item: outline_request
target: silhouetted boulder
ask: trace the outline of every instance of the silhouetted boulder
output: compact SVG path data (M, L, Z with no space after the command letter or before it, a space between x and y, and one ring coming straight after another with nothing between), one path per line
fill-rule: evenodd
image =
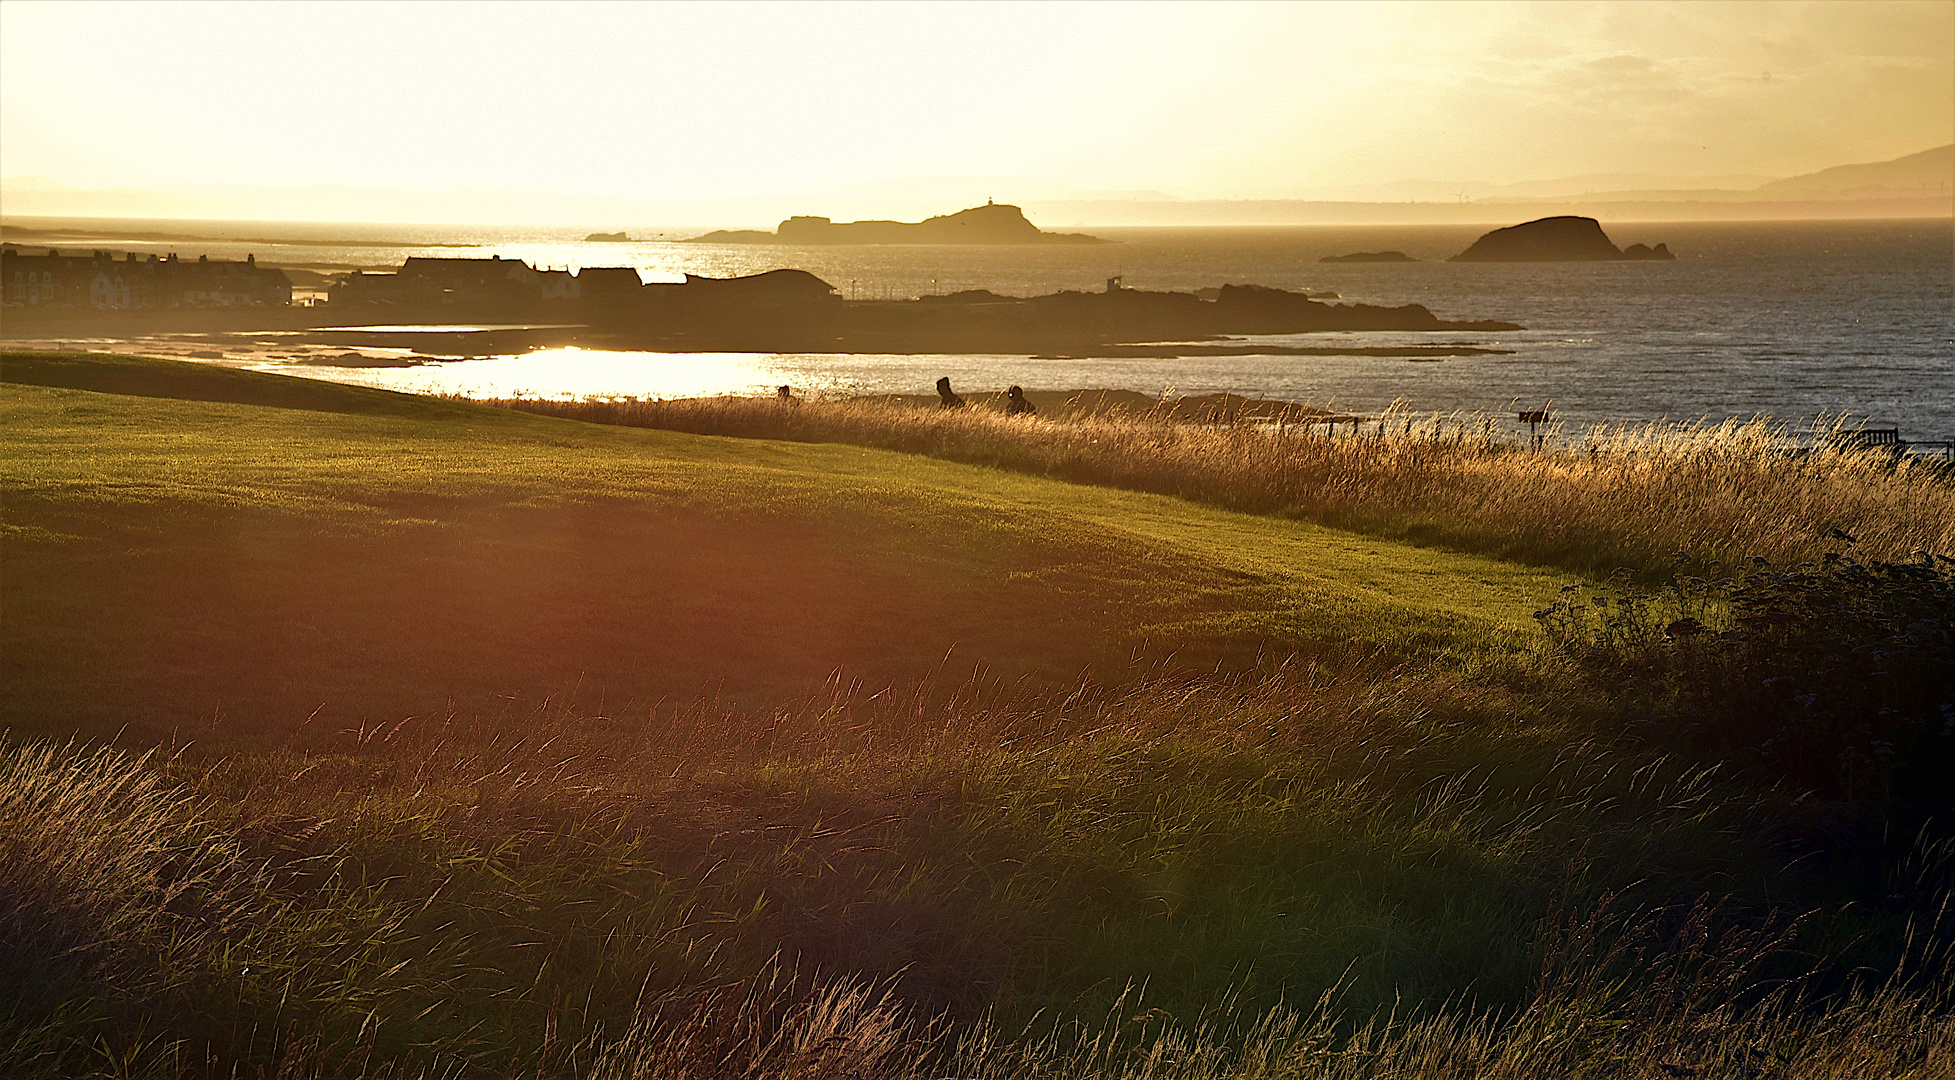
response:
M1672 258L1666 246L1659 245L1660 255L1645 247L1646 254L1628 254L1617 248L1609 239L1596 219L1577 216L1555 216L1495 230L1484 235L1465 251L1449 261L1527 262L1536 261L1610 261L1628 258Z
M1362 252L1343 255L1322 257L1319 263L1393 263L1416 262L1417 260L1403 252L1395 251Z

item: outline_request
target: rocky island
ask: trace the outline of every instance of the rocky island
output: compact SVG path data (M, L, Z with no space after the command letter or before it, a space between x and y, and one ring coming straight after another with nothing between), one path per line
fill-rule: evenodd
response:
M1628 250L1619 249L1609 239L1596 219L1577 216L1554 216L1492 231L1482 236L1465 251L1448 261L1458 262L1606 261L1629 260L1670 260L1675 258L1665 244L1658 243L1653 249L1640 244L1632 245Z
M1403 252L1395 251L1361 252L1320 258L1320 263L1403 263L1419 261Z
M1111 241L1081 234L1044 233L1027 220L1018 206L990 203L984 205L914 223L878 220L837 223L825 217L798 216L782 221L775 232L748 230L721 230L694 238L688 242L730 244L826 245L1025 244L1103 244Z
M616 233L593 232L584 238L584 242L630 242L631 238L625 232L621 231Z

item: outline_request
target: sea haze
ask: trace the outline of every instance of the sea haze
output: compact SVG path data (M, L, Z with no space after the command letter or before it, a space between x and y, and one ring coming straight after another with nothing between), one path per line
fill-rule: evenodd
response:
M629 228L652 242L582 243L572 230L259 223L120 222L128 243L92 239L77 247L160 250L324 268L397 265L407 254L505 256L553 266L634 265L647 280L676 280L686 273L727 276L794 266L817 274L848 296L874 299L980 288L1015 295L1101 287L1115 273L1139 290L1190 290L1233 282L1336 292L1347 302L1424 305L1444 319L1506 319L1528 327L1514 333L1341 333L1252 338L1252 342L1322 346L1457 342L1514 350L1512 354L1427 360L1314 356L1034 359L1024 357L723 354L696 356L555 352L404 369L283 368L317 377L434 391L565 396L764 392L783 382L816 394L927 393L938 375L976 391L1016 383L1046 389L1101 387L1190 394L1229 391L1375 412L1395 403L1419 411L1503 411L1548 406L1570 422L1746 418L1762 414L1797 422L1843 413L1921 440L1955 438L1955 226L1941 220L1604 225L1617 245L1665 242L1679 255L1677 262L1456 264L1444 263L1486 229L1478 226L1088 229L1118 244L1082 247L792 247L699 245L674 242L699 230ZM1408 264L1319 264L1322 255L1398 249L1422 261ZM212 241L142 241L144 231L215 237ZM22 221L14 224L74 227L82 222Z

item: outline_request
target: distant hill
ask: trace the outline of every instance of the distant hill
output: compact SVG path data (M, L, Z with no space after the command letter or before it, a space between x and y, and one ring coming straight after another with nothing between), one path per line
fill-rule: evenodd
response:
M1028 221L1018 206L993 203L913 223L881 221L834 222L825 217L799 216L782 221L775 233L754 230L718 231L694 238L691 242L741 244L838 245L911 244L1100 244L1108 241L1080 234L1043 233Z
M1752 195L1773 198L1810 198L1828 196L1863 197L1899 197L1946 195L1955 190L1955 143L1888 161L1838 166L1765 184L1753 190Z
M1544 213L1577 213L1612 221L1947 217L1955 208L1955 144L1883 162L1839 166L1784 179L1744 174L1678 176L1650 173L1602 173L1508 184L1424 180L1317 190L1304 197L1234 199L1179 198L1157 190L1088 191L1051 184L969 177L895 181L821 194L671 198L581 195L510 189L419 191L341 186L183 185L150 189L88 189L40 176L0 176L0 201L10 222L30 217L153 220L572 224L581 236L593 221L635 226L632 235L777 221L797 204L826 206L837 214L924 215L930 207L965 203L949 195L997 186L1014 192L1018 207L999 204L997 210L1077 227L1398 223L1499 223ZM870 241L834 238L825 243L967 243L960 239L915 239L927 221L827 223L842 238L856 225L912 230L910 238ZM781 243L775 232L755 231L718 242ZM994 239L983 243L1042 243L1087 241Z
M1479 203L1502 202L1523 205L1564 205L1572 203L1671 202L1728 203L1944 198L1955 192L1955 144L1884 162L1838 166L1807 174L1753 184L1708 186L1701 188L1654 187L1588 191L1579 198L1559 196L1477 198Z
M1335 187L1309 192L1303 198L1336 201L1389 202L1457 202L1463 199L1478 202L1554 201L1583 198L1599 192L1641 191L1656 192L1684 192L1714 190L1748 190L1778 177L1761 174L1730 174L1683 176L1649 173L1597 173L1551 179L1500 184L1477 181L1433 179L1409 179L1385 184Z

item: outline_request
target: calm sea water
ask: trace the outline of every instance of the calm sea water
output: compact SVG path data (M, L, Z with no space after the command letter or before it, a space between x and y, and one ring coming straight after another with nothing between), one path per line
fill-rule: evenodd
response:
M1443 262L1486 230L1477 226L1092 230L1119 243L1104 246L807 248L693 245L671 242L696 230L630 229L652 243L584 244L563 229L126 222L128 228L228 236L223 242L111 246L239 258L248 250L275 264L326 266L393 265L409 254L501 255L553 266L632 265L648 280L672 280L685 273L727 276L784 267L806 268L853 297L897 297L978 287L1018 295L1099 287L1115 273L1136 289L1187 290L1237 281L1336 292L1349 302L1425 305L1444 318L1510 320L1528 329L1498 334L1343 333L1251 338L1250 342L1317 345L1464 342L1514 350L1511 355L1413 361L1367 357L1296 357L1040 360L1019 356L895 356L744 354L630 354L559 350L406 369L290 367L294 373L408 389L494 394L666 396L762 392L785 382L810 393L926 393L941 374L963 389L1120 387L1154 394L1229 391L1375 412L1395 403L1421 411L1552 409L1569 422L1746 418L1762 414L1796 422L1842 412L1921 440L1955 438L1955 225L1940 221L1604 224L1616 244L1667 242L1680 258L1670 263L1454 264ZM1411 264L1320 265L1323 254L1399 249L1423 261Z

